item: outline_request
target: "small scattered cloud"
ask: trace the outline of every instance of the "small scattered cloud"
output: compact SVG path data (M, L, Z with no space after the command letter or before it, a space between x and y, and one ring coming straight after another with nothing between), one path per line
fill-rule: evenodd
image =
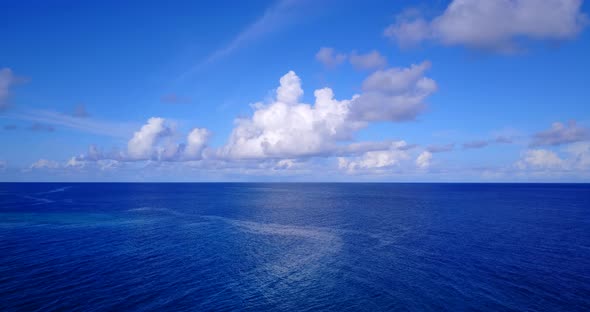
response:
M102 159L107 158L107 157L104 152L99 149L96 145L93 144L88 147L88 152L84 155L83 160L87 160L94 161ZM112 156L109 158L121 158L119 153L116 152L111 154L115 155L119 155L119 156Z
M514 141L514 137L512 136L499 135L494 138L482 140L475 140L463 143L462 145L463 149L479 149L487 147L496 144L512 144Z
M7 162L3 160L0 160L0 171L2 171L6 169L7 167Z
M573 120L565 124L558 122L553 123L550 129L543 131L534 134L530 144L532 147L545 146L554 146L588 140L590 140L590 129L585 128L578 126L576 122Z
M66 162L65 167L68 168L76 168L80 169L85 167L86 166L86 162L77 158L78 157L72 157Z
M332 69L342 64L347 60L356 70L372 70L385 68L387 65L387 58L375 50L371 51L365 54L359 54L356 50L349 53L338 52L334 48L328 47L321 47L315 56L316 60L323 64L327 69Z
M504 53L512 53L521 50L519 43L522 39L535 40L567 40L576 37L588 22L588 18L581 10L582 0L554 0L548 1L526 0L507 0L491 1L469 0L453 0L442 14L431 20L425 19L417 9L408 10L397 16L396 22L385 29L384 34L397 42L399 46L404 47L416 45L424 41L431 41L446 45L461 45L471 48Z
M58 162L53 160L41 159L33 163L27 168L23 170L24 172L39 171L65 172L82 171L90 171L94 170L105 171L109 171L114 170L120 167L122 163L120 161L111 159L100 159L94 160L84 159L80 157L72 157L64 162Z
M105 171L114 170L120 167L121 166L121 162L116 160L110 159L100 159L102 160L98 160L96 163L101 171Z
M352 52L349 57L349 61L353 67L359 70L371 70L376 69L383 68L387 66L387 59L377 51L374 50L365 54L359 54L355 51Z
M372 141L358 142L354 142L338 148L334 149L333 155L346 156L350 156L359 155L367 152L374 151L386 150L395 149L407 151L413 149L418 146L415 144L409 144L402 140L385 140L376 142Z
M433 156L431 152L427 151L423 151L416 159L416 166L422 169L426 169L426 168L430 167L431 161Z
M438 153L445 152L449 152L454 150L455 144L453 143L449 143L451 144L439 145L431 145L427 147L427 151L431 153Z
M347 58L346 54L336 52L335 49L328 47L321 47L319 51L315 55L316 60L323 64L327 68L333 68L343 63Z
M577 169L587 170L590 166L590 142L577 142L570 145L566 147L566 151L569 155L574 168Z
M82 118L86 118L90 116L90 115L87 110L85 105L83 104L79 104L75 106L73 111L72 114L73 117Z
M298 162L294 159L282 159L277 162L273 169L276 170L284 170L293 168L297 163Z
M29 130L36 132L54 132L56 128L50 125L39 123L35 122L37 123L33 123L29 128Z
M18 126L13 124L7 124L9 125L4 125L3 128L4 130L9 131L15 130L18 129Z
M71 157L61 168L68 170L81 170L85 169L92 170L92 169L102 171L109 171L114 170L122 166L122 161L111 159L100 159L92 161L78 157Z
M30 165L29 169L57 169L61 167L59 163L55 161L51 160L43 159L39 159L39 160Z
M483 148L489 145L490 143L490 142L483 140L478 140L476 141L472 141L464 143L463 146L464 149L476 149Z
M169 104L187 104L191 102L191 99L188 97L181 96L173 93L169 93L161 97L160 100L162 103Z
M388 150L372 151L367 152L357 157L338 157L338 168L351 173L360 170L369 170L389 168L400 164L401 162L410 158L408 151L399 148L403 147L407 144L402 141L398 144L393 146Z
M495 143L508 144L510 144L514 142L514 138L509 136L497 136L494 140Z

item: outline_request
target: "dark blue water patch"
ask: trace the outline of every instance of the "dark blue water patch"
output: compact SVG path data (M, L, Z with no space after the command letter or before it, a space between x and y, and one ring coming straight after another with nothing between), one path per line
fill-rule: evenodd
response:
M16 184L0 184L0 311L102 311L125 310L143 311L230 310L260 311L271 310L313 310L362 311L405 310L413 311L468 310L493 311L590 311L590 185L580 184L235 184L228 183L196 184L58 184L50 183Z

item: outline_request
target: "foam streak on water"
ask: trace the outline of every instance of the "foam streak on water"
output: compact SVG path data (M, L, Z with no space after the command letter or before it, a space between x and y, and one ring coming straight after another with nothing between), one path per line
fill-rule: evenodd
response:
M401 310L412 311L469 310L492 311L589 311L590 304L590 185L430 184L41 184L0 184L0 311L198 311L209 310L280 311L380 311Z

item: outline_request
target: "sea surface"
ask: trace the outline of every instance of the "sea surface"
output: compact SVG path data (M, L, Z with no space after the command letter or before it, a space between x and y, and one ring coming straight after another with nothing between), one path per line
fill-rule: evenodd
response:
M51 183L17 184L0 184L0 311L318 311L590 311L590 184L318 184L160 184L156 183L56 184Z

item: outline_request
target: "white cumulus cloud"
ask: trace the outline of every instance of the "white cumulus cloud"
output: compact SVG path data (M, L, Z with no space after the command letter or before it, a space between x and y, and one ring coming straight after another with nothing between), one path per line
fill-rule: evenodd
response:
M564 40L574 38L587 23L587 16L581 12L582 0L496 0L492 1L470 0L453 0L442 14L429 21L426 20L414 11L409 14L405 12L399 15L395 23L386 28L384 34L393 39L401 46L406 46L416 44L426 40L431 40L447 45L462 45L473 48L504 52L512 52L519 49L517 42L520 37L535 40Z
M201 159L203 151L207 145L208 140L210 135L210 133L207 129L203 128L195 128L189 133L187 137L187 142L183 154L183 158L192 160Z
M290 72L281 78L275 102L265 105L259 105L251 119L238 119L230 137L228 144L221 149L222 155L232 158L247 158L286 157L310 155L318 154L330 148L338 139L347 138L350 131L357 127L354 122L348 122L350 100L339 101L334 99L332 90L327 88L315 91L316 103L312 105L298 102L303 93L299 79L294 72Z
M66 165L66 167L83 167L89 162L96 162L101 168L101 170L117 168L121 162L138 161L189 161L202 159L210 134L209 130L202 128L193 128L186 137L186 142L178 142L180 136L173 125L164 118L158 117L152 117L139 129L127 143L127 149L123 151L114 151L106 153L101 150L95 145L90 145L87 152L78 156L71 158Z
M254 111L251 117L238 118L226 144L213 148L207 146L211 132L204 128L193 128L183 140L174 123L162 117L152 117L136 131L123 149L106 152L94 145L90 145L87 152L67 160L60 168L113 169L130 162L146 161L159 166L166 163L185 162L193 167L230 169L246 164L249 169L290 170L306 170L309 157L343 157L348 171L385 168L397 165L400 161L409 159L409 151L416 146L400 141L385 140L378 142L353 142L355 133L375 121L403 121L413 119L424 106L423 99L437 88L435 82L422 74L430 66L428 62L406 68L394 68L378 71L363 82L363 92L348 99L338 100L330 88L315 89L313 105L302 101L304 93L300 79L292 70L281 77L273 99L265 103L252 104ZM382 101L369 102L367 97L382 97ZM40 162L39 166L48 166Z
M127 154L130 159L141 160L149 159L153 157L154 147L159 138L171 134L171 130L165 123L165 118L152 117L148 121L139 131L135 132L132 139L128 143L127 150Z
M82 160L77 157L71 157L66 163L65 167L68 168L84 168L86 164L86 161Z
M363 93L354 96L348 100L335 100L333 91L328 88L315 90L315 105L301 103L303 92L300 78L291 71L282 77L274 99L271 103L255 105L256 109L251 118L238 119L227 144L218 152L222 157L231 158L289 158L301 156L311 156L329 153L343 149L337 146L337 142L351 139L354 132L366 126L370 121L402 121L414 119L425 107L424 101L426 97L436 90L436 82L423 76L424 71L431 65L427 62L407 68L394 68L384 71L379 71L367 78L363 85Z
M350 173L360 170L382 169L398 165L403 161L409 159L409 154L405 148L408 144L403 141L394 142L388 150L368 151L357 157L338 157L338 165L339 169L344 170Z
M51 160L44 159L40 159L29 166L30 169L55 169L60 168L60 164L58 162Z
M565 162L554 152L549 150L539 149L526 150L523 155L521 160L517 164L517 166L522 169L530 168L543 169L560 168Z

